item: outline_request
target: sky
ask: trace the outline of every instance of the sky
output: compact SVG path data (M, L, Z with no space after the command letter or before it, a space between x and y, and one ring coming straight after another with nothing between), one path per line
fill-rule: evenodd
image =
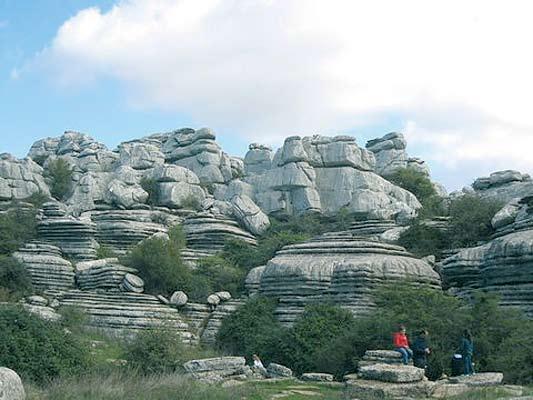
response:
M112 148L122 141L183 127L211 127L226 153L243 156L252 141L279 147L287 135L350 134L363 147L366 141L395 130L407 136L409 155L422 158L430 165L432 177L452 191L496 170L513 169L533 173L533 54L531 50L533 2L526 0L401 0L201 0L0 0L0 151L24 157L32 143L40 138L60 136L66 129L85 132Z

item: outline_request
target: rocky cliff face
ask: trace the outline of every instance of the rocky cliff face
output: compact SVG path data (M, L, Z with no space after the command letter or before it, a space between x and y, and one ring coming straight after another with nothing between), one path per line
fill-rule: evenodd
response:
M494 216L492 223L496 231L492 240L481 246L465 249L446 259L442 263L442 273L446 286L450 287L453 292L461 296L470 297L476 292L481 290L501 295L501 305L523 310L529 316L533 318L533 197L529 196L521 199L514 199Z

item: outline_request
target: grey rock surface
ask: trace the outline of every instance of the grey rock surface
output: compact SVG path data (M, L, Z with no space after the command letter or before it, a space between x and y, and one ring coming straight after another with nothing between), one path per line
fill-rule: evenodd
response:
M20 378L16 372L8 368L0 367L0 400L25 400L26 396L24 388L22 382Z
M274 363L270 363L267 368L267 371L269 375L269 377L274 378L290 378L294 375L291 369L287 367L280 364Z
M376 364L360 366L358 372L362 379L373 380L384 382L403 383L409 383L422 381L424 378L424 369L419 368L407 365L403 365L382 363L374 363Z
M91 261L76 263L76 281L79 288L83 290L94 290L98 289L113 290L119 290L120 285L124 279L125 275L129 273L135 273L138 271L120 264L118 258L108 258Z
M521 198L533 195L533 182L528 174L524 174L513 170L496 171L488 177L483 177L476 179L472 185L474 193L484 198L495 200L503 203L507 203L516 198Z
M43 168L29 158L20 160L6 153L0 155L0 201L20 200L29 198L31 195L41 193L46 196L50 196L49 189L43 177Z

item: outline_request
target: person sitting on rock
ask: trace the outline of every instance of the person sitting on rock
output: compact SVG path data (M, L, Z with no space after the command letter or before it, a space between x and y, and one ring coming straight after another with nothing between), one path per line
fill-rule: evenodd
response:
M253 363L252 370L255 372L259 373L260 375L264 377L268 377L268 373L261 360L257 354L253 354L252 359L253 359Z
M413 355L413 360L414 366L420 368L425 369L427 365L427 355L431 352L427 342L428 330L422 329L419 333L414 342L412 347Z
M472 360L474 348L473 340L471 332L467 329L464 329L463 336L461 340L460 352L462 356L464 365L464 375L473 375L474 373L473 363Z
M409 361L412 357L413 353L409 346L409 342L406 333L406 329L404 325L399 325L399 331L393 334L393 343L395 350L400 353L402 357L402 361L404 365L408 365Z

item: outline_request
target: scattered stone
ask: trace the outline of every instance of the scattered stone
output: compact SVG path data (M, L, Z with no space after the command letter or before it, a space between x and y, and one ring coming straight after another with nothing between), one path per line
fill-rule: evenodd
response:
M300 376L300 380L304 381L319 382L332 382L334 377L330 374L324 373L305 373Z
M181 307L188 303L188 296L182 291L176 291L171 295L170 300L170 304L171 304L177 307Z
M270 363L267 368L268 375L272 378L290 378L294 375L291 369L285 366L275 363Z
M144 290L144 281L139 277L135 275L130 273L125 273L124 277L120 286L120 288L124 291L138 293L142 293Z
M226 381L247 379L247 376L251 375L251 371L249 367L246 366L244 357L220 357L216 358L193 360L186 362L183 366L187 374L193 378L208 383L220 383Z

